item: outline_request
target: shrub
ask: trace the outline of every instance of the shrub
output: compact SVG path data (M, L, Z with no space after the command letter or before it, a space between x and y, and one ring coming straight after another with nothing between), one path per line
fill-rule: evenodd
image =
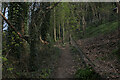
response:
M97 73L90 68L87 68L83 69L78 69L75 74L75 78L80 78L80 80L100 80L101 78Z

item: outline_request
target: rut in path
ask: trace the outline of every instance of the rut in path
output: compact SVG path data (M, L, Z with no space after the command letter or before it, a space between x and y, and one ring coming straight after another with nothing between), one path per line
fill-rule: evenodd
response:
M55 71L54 77L57 78L73 78L73 77L75 70L75 66L74 68L75 64L73 61L73 58L70 52L69 44L68 44L64 47L59 47L62 51L61 52L61 56L58 62L58 66L56 70Z

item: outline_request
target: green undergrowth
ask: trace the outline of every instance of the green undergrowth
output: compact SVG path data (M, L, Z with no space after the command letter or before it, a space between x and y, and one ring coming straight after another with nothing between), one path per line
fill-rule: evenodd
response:
M60 54L59 55L60 51L59 48L52 46L42 46L45 47L41 49L40 54L38 54L38 64L36 64L39 68L39 69L33 72L31 72L27 71L26 67L27 68L29 67L27 63L24 63L25 65L18 64L20 63L19 60L14 59L11 55L11 58L10 59L4 58L2 59L4 60L3 73L4 73L3 78L22 78L20 77L25 78L48 78L50 77L52 72L53 72L55 65L58 59Z
M100 35L103 34L107 34L117 29L118 25L118 22L107 22L109 23L102 24L96 27L90 26L92 27L87 27L85 33L84 37L83 38L95 37Z
M73 46L70 46L70 51L72 54L76 54L80 52Z
M51 47L47 48L42 51L42 55L40 56L42 56L40 60L42 61L38 64L40 64L39 67L41 68L41 72L39 76L41 77L39 78L49 78L52 74L53 70L54 72L55 66L55 65L60 55L60 53L59 55L60 51L58 47Z
M99 74L98 74L93 70L91 69L93 68L87 68L89 67L82 69L78 69L75 74L74 76L75 78L79 78L81 80L101 80L101 78Z
M51 74L52 70L50 69L42 69L39 75L39 78L49 78Z
M77 65L78 68L74 76L74 78L81 80L102 80L100 75L94 71L91 67L81 68L83 66L79 66ZM78 63L82 62L80 60L80 57L75 56L80 54L79 53L77 49L73 46L70 46L70 50L73 55L74 55L75 59L76 62Z

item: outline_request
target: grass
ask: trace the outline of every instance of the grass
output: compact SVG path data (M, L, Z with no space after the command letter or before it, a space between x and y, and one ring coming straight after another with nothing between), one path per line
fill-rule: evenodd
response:
M96 27L94 27L92 26L87 28L85 32L85 34L83 38L95 37L100 35L103 34L107 34L117 29L118 25L118 22L110 22L103 24Z

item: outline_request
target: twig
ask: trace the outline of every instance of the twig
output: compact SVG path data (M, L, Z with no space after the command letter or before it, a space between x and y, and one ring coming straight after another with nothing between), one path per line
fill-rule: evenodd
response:
M5 56L5 59L9 53L11 50L12 49L10 49Z

